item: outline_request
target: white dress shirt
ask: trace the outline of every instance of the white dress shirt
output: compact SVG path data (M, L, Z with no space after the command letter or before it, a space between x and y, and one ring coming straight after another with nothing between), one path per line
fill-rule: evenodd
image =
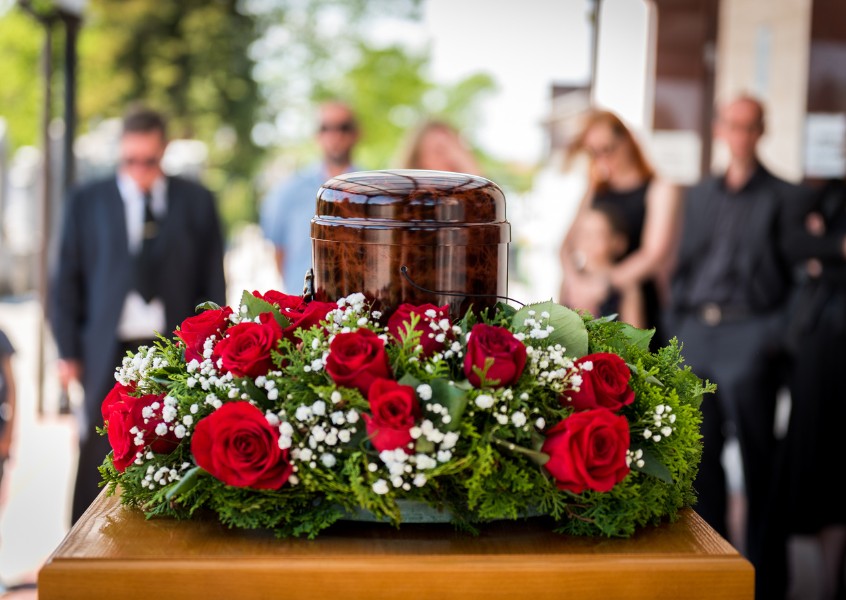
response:
M165 307L162 299L154 298L148 304L135 289L131 289L125 299L117 331L118 338L123 341L154 338L157 332L168 335L164 330L166 324ZM117 183L124 205L129 252L134 256L140 249L144 224L144 194L131 177L118 173ZM167 210L166 182L163 176L154 182L151 191L151 210L158 220L164 218Z

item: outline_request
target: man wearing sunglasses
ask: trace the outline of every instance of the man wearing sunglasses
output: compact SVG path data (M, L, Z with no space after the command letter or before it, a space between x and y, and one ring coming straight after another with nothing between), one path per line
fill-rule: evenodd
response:
M72 522L77 520L99 492L100 477L97 468L110 450L108 439L97 434L94 427L102 427L101 403L115 382L114 371L128 351L137 351L139 345L151 345L158 333L169 336L181 321L194 314L197 304L210 300L224 305L223 241L214 196L204 186L180 177L165 176L161 165L167 144L165 120L158 112L138 107L125 115L119 146L119 163L116 175L78 187L70 193L64 209L57 259L50 291L50 319L59 354L58 375L64 389L73 379L81 383L84 390L84 407L80 414L80 449L72 509Z
M265 236L275 245L276 261L281 275L284 292L295 294L301 294L304 277L312 265L310 225L315 209L317 192L324 182L331 178L344 173L360 170L352 164L352 151L359 139L359 129L352 109L345 103L338 101L329 101L319 106L319 122L315 136L322 155L321 161L297 173L274 188L263 201L261 208L260 223Z

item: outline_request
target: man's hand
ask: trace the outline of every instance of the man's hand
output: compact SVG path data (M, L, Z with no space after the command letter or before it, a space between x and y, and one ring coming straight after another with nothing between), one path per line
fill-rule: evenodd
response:
M72 381L81 381L82 374L83 370L81 361L77 359L59 359L58 364L58 375L61 388L67 390Z

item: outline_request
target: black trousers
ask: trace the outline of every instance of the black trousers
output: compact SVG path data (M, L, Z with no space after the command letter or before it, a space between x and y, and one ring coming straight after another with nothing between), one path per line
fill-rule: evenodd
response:
M703 418L702 427L703 455L695 485L698 500L694 508L716 531L727 538L727 482L721 456L728 436L735 435L739 443L748 509L746 533L746 555L755 568L756 598L784 598L787 586L787 550L784 520L788 515L780 514L777 475L778 442L774 432L777 393L786 381L786 365L778 332L782 322L782 313L773 313L709 326L694 315L680 315L668 324L669 330L682 344L682 356L697 375L716 384L717 392L704 398L701 406Z
M94 389L84 389L85 398L84 415L80 420L79 439L79 454L71 510L71 524L75 523L100 493L101 476L98 469L111 450L108 438L97 433L95 428L104 426L100 409L102 402L115 384L116 380L112 377L103 381ZM130 342L120 343L113 359L113 363L116 369L128 351L136 352L140 345L152 345L153 340L137 340Z

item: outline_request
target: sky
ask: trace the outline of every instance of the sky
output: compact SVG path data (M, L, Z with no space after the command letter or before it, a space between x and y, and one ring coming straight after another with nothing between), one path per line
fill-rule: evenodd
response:
M590 77L590 33L588 0L522 0L518 2L498 0L425 0L423 4L423 26L431 41L433 76L439 81L452 82L476 72L488 72L497 82L500 90L482 104L484 126L473 137L475 142L497 157L525 162L535 162L542 157L546 139L541 124L550 109L551 84L584 84Z
M469 132L473 142L497 158L535 164L545 157L546 137L541 124L550 111L552 84L586 85L591 79L590 59L593 33L590 17L594 4L592 0L422 0L423 17L419 23L386 22L381 32L386 41L400 41L411 46L427 46L431 54L431 78L443 84L453 83L474 73L483 72L492 76L499 88L481 104L482 124L479 131ZM599 39L599 56L593 100L595 104L615 111L636 130L648 126L646 115L647 30L650 16L647 2L640 0L602 0Z

